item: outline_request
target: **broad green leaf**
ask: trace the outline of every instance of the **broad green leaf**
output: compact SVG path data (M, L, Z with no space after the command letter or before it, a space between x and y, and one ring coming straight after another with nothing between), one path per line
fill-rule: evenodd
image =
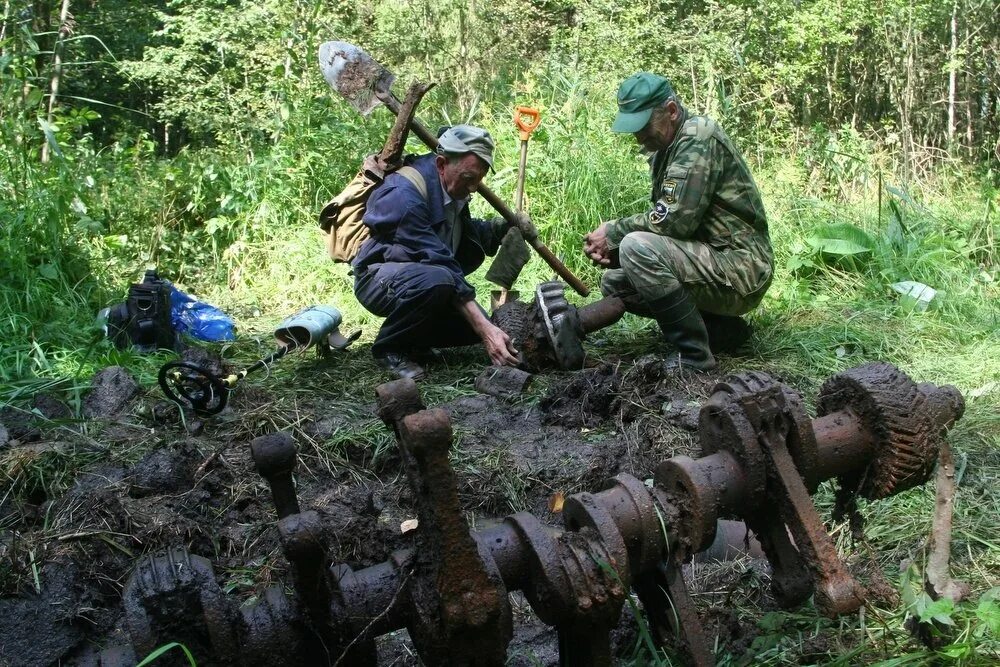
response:
M54 153L60 157L64 156L57 142L55 134L59 128L55 125L48 122L45 119L39 118L38 123L44 134L47 142Z
M998 603L998 597L1000 597L1000 587L989 590L981 596L976 611L976 615L993 636L1000 637L1000 603Z
M33 107L38 105L42 102L43 94L39 88L31 88L27 94L24 103L26 107Z
M933 601L920 611L919 617L920 621L924 623L932 621L945 625L954 625L951 615L954 611L954 604L952 600L948 598L943 598Z
M937 652L940 654L953 659L959 659L968 656L971 652L971 648L969 644L963 644L952 644L942 648Z
M829 239L812 237L808 239L809 244L819 251L827 254L845 256L861 254L870 252L871 249L852 241L844 239Z
M872 237L859 228L849 223L839 223L817 228L807 240L810 246L819 251L830 255L847 256L867 253L875 250L876 242Z
M38 267L39 274L48 279L54 279L58 278L59 273L57 268L53 264L49 263L45 263Z

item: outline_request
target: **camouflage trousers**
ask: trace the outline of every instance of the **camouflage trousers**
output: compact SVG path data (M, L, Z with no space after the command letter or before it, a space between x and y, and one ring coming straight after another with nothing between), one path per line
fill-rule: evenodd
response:
M732 287L719 260L720 251L704 243L676 239L648 232L631 232L623 238L618 248L620 268L608 270L602 280L601 289L604 296L616 296L625 300L629 311L644 316L651 315L645 303L664 297L681 286L685 287L699 310L721 315L743 315L758 305L771 282L770 276L754 291L744 294Z

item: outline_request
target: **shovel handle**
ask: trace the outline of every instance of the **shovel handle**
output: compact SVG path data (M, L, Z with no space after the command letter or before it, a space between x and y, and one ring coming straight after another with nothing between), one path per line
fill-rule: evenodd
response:
M585 297L589 295L589 288L562 263L541 241L536 238L530 242L531 246L556 273L571 287L579 294ZM480 184L476 190L509 224L516 225L515 213L486 185ZM432 150L436 150L438 145L437 138L415 118L410 123L410 127L417 136ZM401 108L401 103L391 91L377 91L377 96L394 115L398 115Z
M540 111L534 108L520 105L515 107L514 117L514 121L520 132L520 141L527 142L531 133L537 128L540 122Z

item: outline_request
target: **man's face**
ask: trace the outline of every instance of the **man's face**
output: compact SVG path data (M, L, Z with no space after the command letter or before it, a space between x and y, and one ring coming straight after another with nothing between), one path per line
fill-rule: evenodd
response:
M645 151L652 152L662 150L670 146L674 139L680 114L680 109L674 101L670 100L665 106L655 110L646 126L632 134Z
M450 163L445 156L440 155L436 157L436 165L442 184L449 195L454 199L463 199L475 192L489 169L486 163L473 153L463 155L460 159Z

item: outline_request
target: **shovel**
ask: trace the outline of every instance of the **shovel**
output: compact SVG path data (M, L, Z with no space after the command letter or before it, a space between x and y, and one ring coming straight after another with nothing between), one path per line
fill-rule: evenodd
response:
M320 67L328 84L363 115L367 116L381 102L395 115L399 115L402 105L390 89L396 77L359 47L345 42L332 41L323 43L319 50ZM589 296L589 288L576 276L537 238L529 242L532 247L561 278L582 296ZM486 186L481 184L476 191L510 224L516 224L515 214L501 199ZM415 119L410 124L411 129L430 149L435 150L438 144L436 137Z
M527 148L531 133L540 125L540 112L535 108L517 105L514 112L514 122L519 131L519 135L521 143L519 167L515 198L515 206L518 213L523 213L524 184L526 173ZM491 292L493 311L510 301L518 299L519 293L502 286L501 290ZM503 253L507 248L502 246L499 253ZM486 279L491 279L488 273Z

